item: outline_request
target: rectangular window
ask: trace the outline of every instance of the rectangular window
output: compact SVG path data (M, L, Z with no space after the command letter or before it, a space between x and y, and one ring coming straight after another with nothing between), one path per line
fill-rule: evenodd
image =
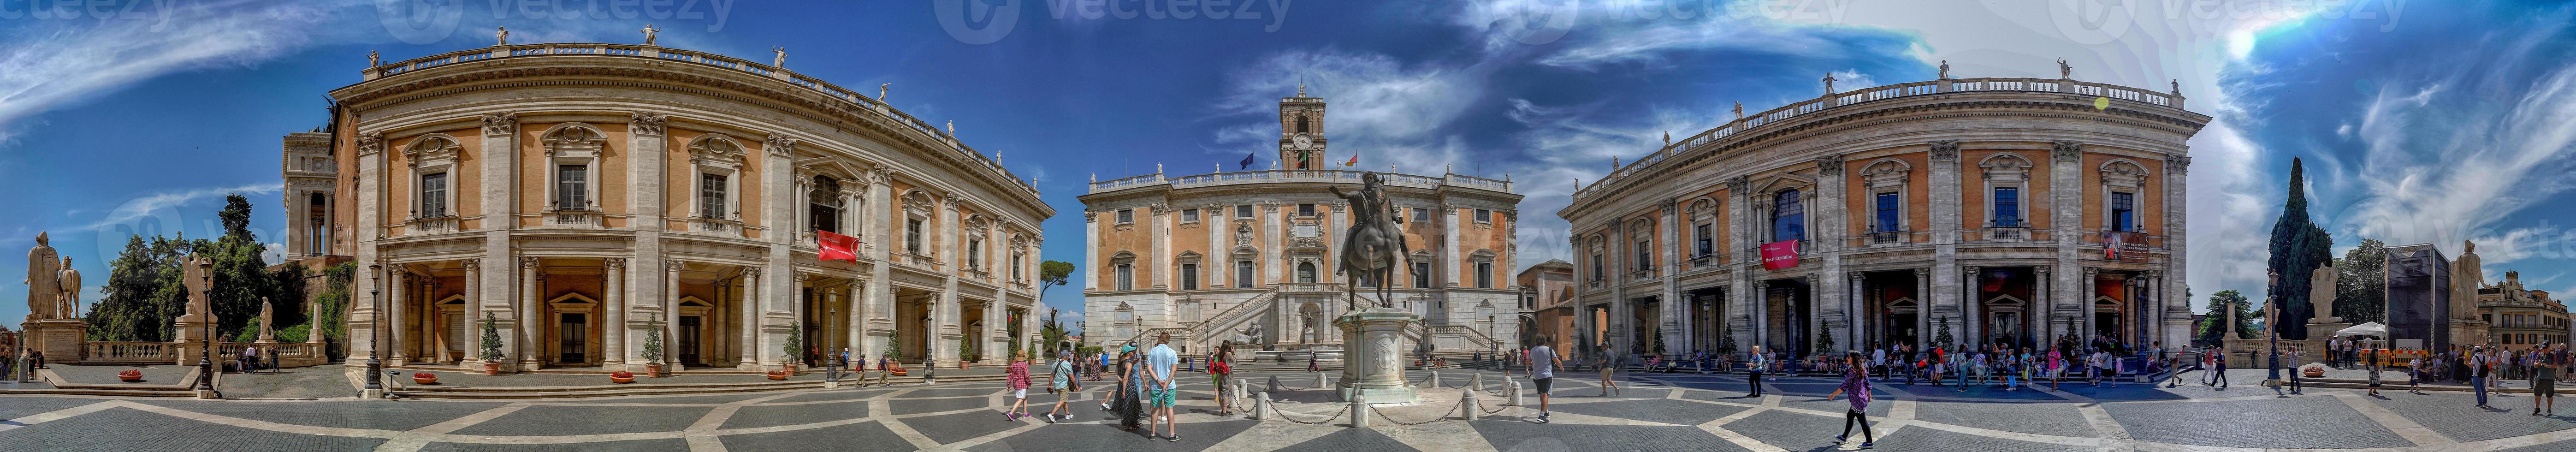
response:
M558 192L557 209L562 210L588 210L587 195L587 165L558 165Z
M1249 218L1253 217L1253 205L1236 205L1234 208L1234 218Z
M1593 280L1599 280L1603 279L1605 272L1605 259L1603 255L1595 254L1592 260L1592 270L1591 275Z
M1182 209L1182 222L1195 222L1200 220L1200 213L1199 209L1191 208L1193 209Z
M419 216L425 218L447 216L447 183L448 173L442 172L421 175L420 198L420 211Z
M1432 284L1431 263L1418 261L1411 263L1411 274L1414 288L1432 288Z
M1480 261L1475 263L1475 268L1478 274L1476 279L1478 288L1485 288L1489 289L1494 287L1493 263L1486 261Z
M729 218L726 214L726 189L728 176L716 174L702 174L701 180L700 205L700 218Z
M1024 265L1024 257L1015 253L1011 258L1010 262L1011 266L1011 279L1015 281L1024 279L1025 270Z
M923 247L923 221L919 219L907 219L906 224L905 249L908 254L921 255Z
M1711 225L1707 224L1702 224L1695 227L1696 250L1695 256L1707 256L1713 254L1713 238L1711 234Z
M2110 218L2112 222L2114 231L2135 231L2134 212L2134 194L2125 192L2111 192L2111 207Z
M1417 222L1428 221L1431 209L1423 208L1414 208L1412 211L1412 220Z
M1878 194L1878 222L1873 222L1873 227L1880 232L1893 232L1896 228L1896 191L1888 191L1888 194Z
M1115 286L1117 290L1124 291L1133 290L1133 272L1132 264L1126 263L1121 263L1116 265L1115 270Z
M969 238L967 245L967 264L970 269L981 270L983 266L983 253L981 247L981 239L975 238Z
M1492 212L1487 209L1476 209L1474 212L1474 221L1479 222L1492 222Z
M1134 209L1121 209L1117 211L1117 222L1122 224L1134 222Z
M1298 204L1298 215L1302 217L1311 217L1316 215L1316 205L1310 203Z
M1254 262L1247 260L1244 260L1235 262L1235 286L1238 288L1249 288L1253 287L1254 277Z
M2020 227L2022 214L2019 205L2018 187L1999 187L1993 189L1992 208L1995 218L1994 223L1996 227Z
M1186 263L1180 265L1181 281L1182 290L1195 290L1199 288L1199 272L1198 265L1194 263Z
M1653 265L1651 241L1647 240L1640 240L1635 243L1636 261L1636 270L1641 271L1651 270Z

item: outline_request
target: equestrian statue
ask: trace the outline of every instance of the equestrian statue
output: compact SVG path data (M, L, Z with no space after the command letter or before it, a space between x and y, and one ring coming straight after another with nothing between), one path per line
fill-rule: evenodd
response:
M1337 187L1328 187L1329 191L1349 203L1353 221L1346 232L1339 257L1346 281L1345 291L1349 309L1355 311L1359 309L1355 289L1362 277L1375 285L1378 307L1392 307L1388 284L1403 254L1409 252L1406 239L1394 222L1385 193L1383 178L1376 172L1362 174L1362 188L1353 192L1343 192Z

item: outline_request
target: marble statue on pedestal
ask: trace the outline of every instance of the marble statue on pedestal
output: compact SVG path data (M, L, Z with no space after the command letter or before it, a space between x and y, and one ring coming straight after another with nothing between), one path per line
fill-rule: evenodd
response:
M56 312L59 305L60 290L58 269L61 262L56 250L49 246L48 234L40 232L36 239L37 245L28 252L28 276L22 283L28 285L28 301L30 312L27 320L41 320L58 318Z
M72 258L63 256L56 278L59 293L57 305L56 318L80 318L79 295L83 285L80 273L72 265Z
M1383 177L1376 172L1362 174L1362 187L1357 191L1345 193L1338 187L1328 187L1328 191L1349 202L1352 216L1340 257L1346 280L1345 290L1350 310L1360 310L1355 291L1360 278L1367 277L1376 287L1376 307L1392 307L1389 292L1394 269L1401 261L1400 256L1407 252L1406 240L1387 213L1389 202L1385 194Z
M266 297L262 297L259 331L257 338L258 342L275 342L275 336L274 323L275 319L272 306Z

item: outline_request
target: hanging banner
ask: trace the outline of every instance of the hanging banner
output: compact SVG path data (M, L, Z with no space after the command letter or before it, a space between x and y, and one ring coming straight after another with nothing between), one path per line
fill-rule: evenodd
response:
M856 262L856 253L859 243L856 238L827 231L817 230L818 260L840 260Z
M1792 240L1767 243L1761 246L1760 250L1762 262L1766 270L1778 270L1796 267L1799 263L1799 257L1797 251L1798 241Z

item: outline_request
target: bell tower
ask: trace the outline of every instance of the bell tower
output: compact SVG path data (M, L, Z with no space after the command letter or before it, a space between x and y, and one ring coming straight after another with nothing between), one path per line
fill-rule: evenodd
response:
M1283 98L1279 105L1279 114L1282 130L1279 145L1278 161L1280 169L1322 169L1328 166L1325 157L1326 140L1323 121L1326 105L1322 98L1307 96L1305 86L1301 84L1295 97Z

